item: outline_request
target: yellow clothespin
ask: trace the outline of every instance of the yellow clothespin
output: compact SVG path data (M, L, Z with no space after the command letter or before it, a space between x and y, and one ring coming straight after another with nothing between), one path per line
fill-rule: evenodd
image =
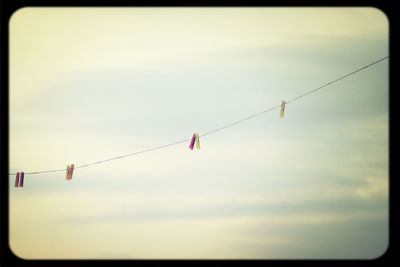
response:
M282 100L281 104L280 117L283 118L284 117L285 105L285 103L286 105L285 100Z
M199 134L197 133L195 133L196 144L196 148L199 149L200 149Z

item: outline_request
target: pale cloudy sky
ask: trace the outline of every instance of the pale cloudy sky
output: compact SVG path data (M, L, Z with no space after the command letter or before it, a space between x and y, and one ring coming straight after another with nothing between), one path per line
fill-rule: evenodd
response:
M383 254L388 245L388 60L288 105L284 119L279 118L278 109L201 139L201 149L190 151L186 143L147 153L76 170L71 182L64 181L65 173L27 175L23 189L13 187L15 177L10 176L10 247L17 256L28 259L113 258L190 258L319 259L332 258L371 259ZM161 145L188 138L196 131L201 134L278 104L388 55L388 21L382 12L373 8L24 8L17 11L10 20L10 172L60 169L71 163L80 165Z

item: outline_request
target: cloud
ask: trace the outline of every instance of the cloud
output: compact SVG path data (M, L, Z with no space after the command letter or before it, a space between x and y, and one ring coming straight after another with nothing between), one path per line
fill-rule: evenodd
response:
M366 177L367 185L356 190L356 195L362 198L381 197L383 196L386 197L388 196L388 188L389 190L388 183L388 178L380 177L375 177L371 176L373 177Z
M322 91L288 105L285 119L280 119L277 112L272 112L203 138L201 151L189 151L186 144L76 170L72 182L64 181L64 172L26 176L26 186L21 190L12 187L14 177L10 177L10 242L17 253L29 258L120 257L147 258L234 257L371 257L380 253L387 242L388 188L388 109L387 62L383 62ZM309 9L296 13L298 9L269 9L218 9L219 15L207 8L186 13L171 8L165 15L162 10L122 9L87 11L72 9L63 14L40 9L36 14L31 8L25 20L15 20L10 29L12 36L10 106L10 169L29 171L64 168L69 163L80 165L153 147L190 137L194 130L203 133L280 103L281 99L296 96L387 54L387 26L383 17L373 9Z

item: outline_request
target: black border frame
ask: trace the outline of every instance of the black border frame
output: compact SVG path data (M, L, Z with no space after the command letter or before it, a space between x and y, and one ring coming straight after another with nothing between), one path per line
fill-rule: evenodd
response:
M287 3L287 1L246 1L246 5L225 5L200 1L195 1L192 6L182 1L164 1L164 3L157 3L139 4L135 1L123 0L106 1L82 0L60 0L56 1L44 0L0 0L0 6L1 62L0 66L1 72L0 78L2 98L1 112L3 125L7 125L6 131L3 127L1 133L5 133L5 137L2 141L2 151L6 158L2 161L2 174L0 193L1 198L0 223L1 227L0 242L0 266L52 266L56 265L67 266L130 266L140 264L189 264L198 265L221 264L225 263L230 265L241 264L261 264L269 266L296 266L300 265L319 266L400 266L400 262L397 258L399 239L397 226L399 222L394 213L399 209L397 193L399 186L393 167L394 147L396 136L393 121L395 111L394 106L397 85L395 67L397 60L397 53L395 49L398 44L396 40L398 19L396 13L400 14L400 1L394 0L345 1L341 0L334 3L330 1L301 1L301 3ZM8 140L9 135L8 128L9 124L8 111L8 97L9 45L8 41L9 31L8 23L11 16L16 10L27 6L32 7L151 7L230 7L356 7L374 7L380 9L387 16L389 23L389 144L389 246L386 252L378 258L373 260L342 260L338 259L332 260L26 260L16 257L9 247L8 194L9 185L8 180Z

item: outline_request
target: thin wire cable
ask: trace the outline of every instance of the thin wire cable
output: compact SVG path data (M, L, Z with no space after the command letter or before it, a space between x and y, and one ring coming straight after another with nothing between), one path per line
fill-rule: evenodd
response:
M307 92L288 101L285 103L287 104L291 102L295 101L305 96L323 88L333 83L338 82L338 81L346 78L360 71L378 63L390 57L388 56L385 57L380 59L363 67L352 72L334 80L328 83L317 88Z
M148 149L135 152L121 156L111 158L103 160L90 163L89 164L81 165L73 168L77 169L86 167L114 160L126 157L151 151L171 146L181 143L186 142L187 142L191 139L184 139L186 140L181 140L176 142L165 145L160 146ZM28 172L23 173L32 175L33 174L46 173L65 172L66 168L65 169L49 170L44 171ZM15 175L15 173L11 173L8 175Z
M227 128L244 121L253 118L262 114L273 110L280 107L280 103L279 105L273 107L255 114L249 116L239 120L226 125L213 130L205 133L206 134L199 135L199 137L203 137L221 130Z
M365 66L354 71L334 80L319 87L315 89L309 91L301 95L291 99L287 101L285 101L285 104L289 104L289 103L297 100L305 96L315 92L329 85L339 81L352 75L360 71L378 63L390 57L388 56L387 56ZM200 137L208 135L218 131L229 127L239 123L246 120L253 118L267 112L271 111L280 107L281 106L280 104L275 106L255 114L251 115L247 117L231 123L213 130L206 133L202 135L200 135Z
M87 167L93 165L99 164L110 161L122 158L127 157L138 154L144 153L155 150L171 146L185 142L187 142L191 139L184 139L186 140L181 140L176 142L165 145L160 146L132 153L121 156L115 157L108 159L95 162L79 166L75 168L75 169Z
M95 165L114 160L148 152L164 148L186 142L187 142L191 139L184 139L176 142L164 145L143 150L124 155L111 158L94 162L88 164L82 165L75 167L75 169L84 168L90 166ZM382 61L389 58L389 55L365 66L347 74L336 79L319 87L309 91L303 94L284 102L288 104L330 85L357 73ZM254 114L228 124L205 133L198 137L203 137L209 135L237 124L244 121L251 119L260 115L271 111L280 107L280 104L275 106ZM29 175L45 173L65 172L66 170L65 168L63 169L50 170L31 172L26 172L24 173ZM14 173L9 173L9 175L17 175Z

